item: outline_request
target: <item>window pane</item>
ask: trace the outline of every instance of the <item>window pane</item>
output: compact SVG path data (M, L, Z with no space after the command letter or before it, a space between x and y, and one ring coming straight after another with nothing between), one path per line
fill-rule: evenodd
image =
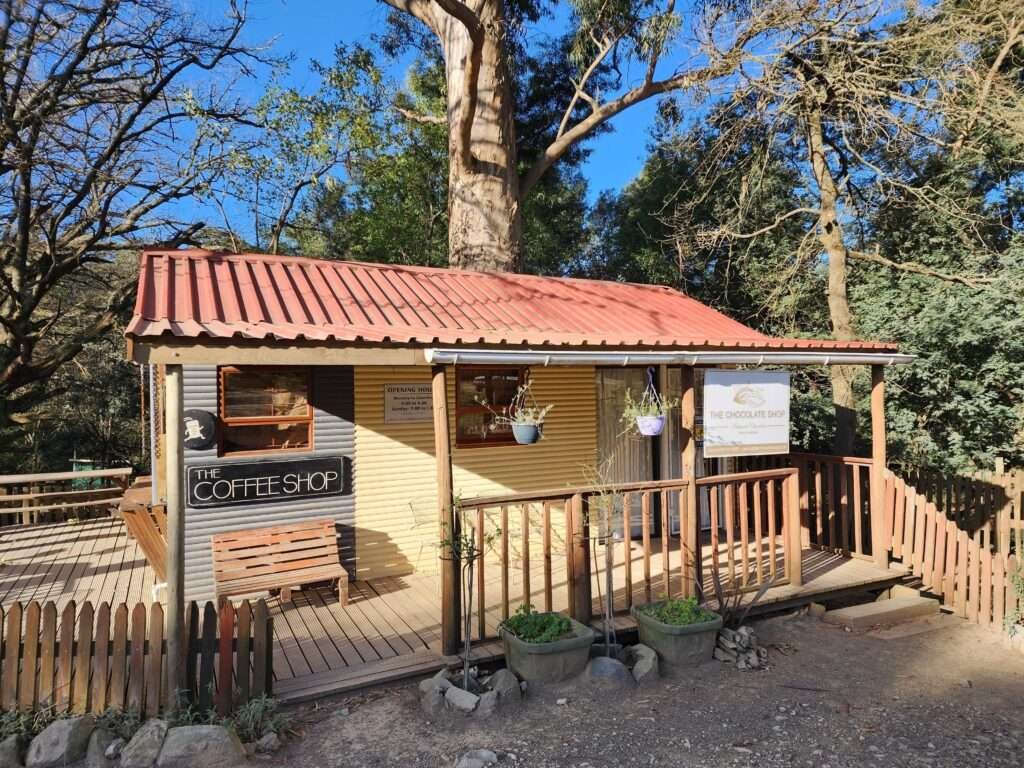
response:
M227 371L224 377L224 388L225 418L304 416L308 415L307 375L305 370L243 370L237 371Z
M514 369L509 371L496 373L491 376L490 382L491 392L490 401L498 411L511 404L519 385L519 372Z
M224 453L247 451L308 448L310 444L310 423L299 423L266 424L258 425L223 425L223 449Z
M489 374L470 370L460 370L457 378L458 384L458 406L472 406L481 401L489 401L487 385Z
M482 442L504 442L512 439L511 427L506 424L494 424L494 416L488 413L466 413L458 416L456 425L457 433L457 441L477 443Z

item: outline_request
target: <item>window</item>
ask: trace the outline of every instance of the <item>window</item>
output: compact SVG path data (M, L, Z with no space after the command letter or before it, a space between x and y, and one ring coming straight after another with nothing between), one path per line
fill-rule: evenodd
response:
M515 395L519 386L525 382L525 370L521 368L491 368L461 367L456 369L456 447L468 447L513 444L514 439L509 425L496 423L494 413L503 414Z
M306 368L225 367L220 369L221 415L220 449L222 455L260 452L309 450L312 445L312 409L309 401L310 375Z

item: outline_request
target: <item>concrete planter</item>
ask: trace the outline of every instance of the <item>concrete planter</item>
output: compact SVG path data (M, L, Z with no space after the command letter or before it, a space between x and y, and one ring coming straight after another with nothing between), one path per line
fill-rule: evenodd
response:
M503 644L506 663L510 669L533 686L557 683L582 674L590 657L590 647L597 638L592 629L570 618L571 634L565 638L545 643L526 643L503 628L500 633Z
M631 613L638 623L639 637L640 643L649 646L657 652L661 668L668 672L697 666L712 659L718 632L723 626L723 619L717 615L714 619L703 623L681 626L662 623L653 617L633 606Z

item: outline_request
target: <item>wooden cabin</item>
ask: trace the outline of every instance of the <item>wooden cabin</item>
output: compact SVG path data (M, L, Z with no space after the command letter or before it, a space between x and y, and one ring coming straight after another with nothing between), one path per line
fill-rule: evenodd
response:
M336 522L339 556L359 599L414 589L417 599L388 607L412 628L433 622L422 642L435 653L453 653L459 641L457 563L442 556L442 531L473 530L485 547L473 622L478 639L492 638L500 619L522 601L590 618L610 567L617 611L664 594L709 594L711 571L724 574L728 589L751 590L770 578L777 603L812 599L814 578L830 591L889 583L894 578L881 537L881 476L885 463L883 368L912 360L890 343L770 338L668 287L638 284L198 250L146 250L141 256L137 302L127 333L130 359L152 370L159 418L153 501L167 508L168 613L172 626L182 600L208 599L215 591L210 540L218 534L330 517ZM813 457L779 445L724 457L704 456L702 399L706 372L839 365L871 365L873 376L873 452L871 457ZM538 443L520 446L492 415L527 380L538 403L552 406ZM658 437L624 435L623 406L626 390L638 395L649 386L678 404ZM609 557L594 561L589 511L610 495L617 522ZM358 624L385 620L368 609L343 619ZM851 569L846 576L816 558Z

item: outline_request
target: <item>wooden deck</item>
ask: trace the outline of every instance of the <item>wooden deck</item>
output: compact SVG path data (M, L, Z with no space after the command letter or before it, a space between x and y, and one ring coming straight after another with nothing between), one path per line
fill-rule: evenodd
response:
M301 700L429 672L454 661L440 653L440 588L437 576L415 574L352 583L349 604L342 608L335 593L326 587L294 591L292 603L282 604L276 597L267 600L274 619L275 645L274 666L275 694L285 700ZM0 529L0 605L37 600L52 600L60 607L71 601L149 603L153 598L154 576L136 543L127 536L121 521L103 517L82 522ZM761 600L760 609L782 608L852 591L882 588L901 579L904 571L879 569L869 561L813 550L802 552L804 583L800 588L785 584L771 587ZM484 640L476 646L475 656L483 660L500 654L500 645L493 641L501 617L498 569L484 569L484 594L487 606ZM554 559L553 609L565 608L564 557ZM531 602L543 609L543 563L531 563ZM625 610L625 585L621 564L614 572L617 611ZM652 580L658 585L653 597L662 595L664 582L659 556L652 559ZM669 590L678 594L679 576L678 569L670 573ZM632 621L622 614L616 621L619 630L629 630ZM633 584L634 599L643 600L643 585ZM710 547L704 547L704 563L710 568ZM596 613L599 592L596 578L593 589ZM521 584L511 584L512 594L521 594ZM523 578L515 570L513 580Z

